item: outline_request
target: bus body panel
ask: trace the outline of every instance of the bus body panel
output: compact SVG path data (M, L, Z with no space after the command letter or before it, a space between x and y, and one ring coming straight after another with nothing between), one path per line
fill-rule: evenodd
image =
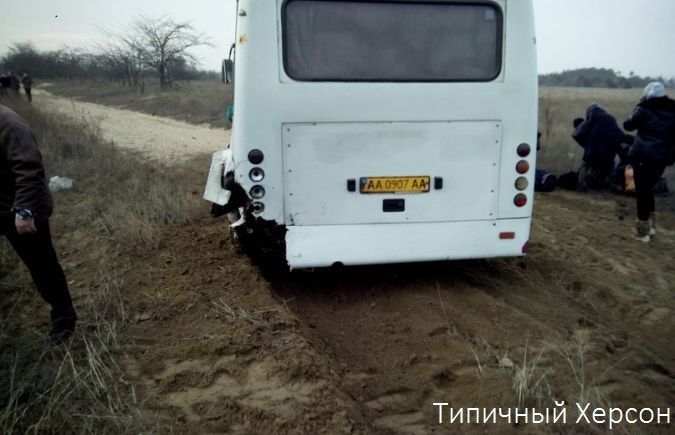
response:
M335 225L368 223L433 222L495 219L497 215L499 166L501 147L501 123L497 121L473 121L475 122L343 123L288 124L282 126L284 159L285 222L295 225ZM381 187L393 193L360 193L361 178L372 183L390 183ZM383 212L383 202L392 199L404 200L404 210L397 212ZM406 176L397 183L370 177ZM420 193L410 193L414 187L429 191ZM353 192L348 191L349 179L356 186ZM425 186L413 186L417 182Z
M287 251L296 253L312 245L311 237L323 240L336 232L342 222L392 225L392 221L403 221L404 215L374 214L364 219L364 210L373 210L365 202L381 202L387 195L365 198L357 192L348 196L343 189L348 178L382 175L386 176L437 175L444 163L448 166L447 178L456 173L469 174L474 181L482 167L471 166L478 161L482 164L498 153L497 167L485 173L486 180L496 179L496 192L484 192L489 183L461 183L461 192L451 197L452 184L444 185L447 203L429 205L430 198L442 198L438 192L404 196L412 207L414 224L406 230L405 224L390 227L402 232L420 231L425 222L443 221L456 223L466 218L466 232L475 227L468 221L479 220L517 220L523 224L518 237L528 238L532 206L536 154L534 150L526 159L532 168L526 175L530 185L523 193L530 199L525 207L514 206L517 174L515 168L520 159L515 150L521 142L536 147L537 99L536 43L531 0L497 0L489 3L498 5L503 15L501 72L495 80L487 82L301 82L290 79L284 70L283 13L284 1L239 0L235 65L234 125L231 145L235 179L247 193L256 183L265 187L264 211L254 217L288 228ZM391 156L386 157L387 167L378 167L378 161L370 161L378 154L364 143L375 134L371 130L355 141L364 144L362 165L340 175L337 164L325 167L340 184L331 187L342 192L339 196L322 198L318 188L328 188L330 180L322 178L318 184L306 183L312 174L301 170L299 174L304 180L292 178L283 165L301 162L294 151L285 151L283 125L352 125L389 123L394 126L427 124L431 130L416 132L417 136L429 138L428 144L439 144L436 150L421 146L437 158L444 152L440 144L447 140L455 151L459 145L440 130L432 132L441 122L451 126L487 121L500 124L499 149L480 150L459 170L452 159L434 158L433 168L424 168L424 163ZM248 173L254 166L247 159L248 152L255 148L264 151L265 160L258 166L265 171L265 179L259 183L252 182ZM504 254L501 244L490 242L483 251L494 249L499 255L520 255L520 250L515 248ZM323 150L314 162L308 157L303 166L321 165L320 160L333 151ZM466 144L466 150L477 149L481 142L479 133L476 140ZM312 140L310 135L297 142L307 148ZM455 206L476 209L459 211L449 204L455 201L462 201ZM404 147L405 139L394 140L398 149ZM384 255L378 262L388 262L386 250L378 251ZM462 245L452 247L461 259ZM317 226L311 231L301 231L300 226ZM419 256L429 260L427 253L440 250L426 250ZM370 147L380 149L383 143L373 143ZM442 217L442 208L447 206L448 216ZM311 262L306 256L302 263L309 267ZM305 185L304 192L290 191ZM477 252L468 244L465 252ZM326 213L322 212L321 203L326 204ZM455 243L468 243L461 237ZM353 264L343 257L342 262ZM306 197L308 204L300 204Z
M291 268L296 269L315 267L327 267L337 263L347 266L358 265L503 257L522 255L524 246L527 242L530 224L529 219L515 219L511 220L420 223L346 225L320 226L288 226L287 243L287 260ZM500 233L515 232L515 238L501 240Z

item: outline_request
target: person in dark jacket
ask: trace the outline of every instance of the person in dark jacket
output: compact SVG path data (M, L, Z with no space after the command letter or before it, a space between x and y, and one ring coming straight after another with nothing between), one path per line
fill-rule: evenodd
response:
M576 142L584 148L583 161L578 174L577 190L582 191L607 189L609 185L609 178L613 171L615 156L620 149L620 145L624 138L624 134L617 124L616 119L597 104L591 104L586 111L586 118L582 120L580 118L575 120L574 125L575 129L572 135Z
M7 93L11 86L11 80L8 74L3 73L0 77L0 95L3 95Z
M32 92L33 80L28 74L24 72L22 76L21 82L24 88L25 93L28 101L30 104L32 101Z
M675 101L667 97L664 84L660 82L652 82L645 87L643 96L631 115L624 123L624 128L628 131L637 130L637 135L629 151L629 156L633 165L637 205L636 238L644 242L650 242L650 236L656 235L656 225L655 202L653 188L661 177L667 165L672 163L675 144Z
M0 234L4 234L7 239L28 269L41 297L51 305L52 328L49 336L56 341L61 341L72 335L77 319L64 273L59 263L52 243L49 222L53 207L51 195L46 180L41 155L35 138L26 122L18 115L7 107L0 105Z
M19 92L21 87L19 79L18 79L14 73L10 72L9 75L10 83L10 87L17 95Z

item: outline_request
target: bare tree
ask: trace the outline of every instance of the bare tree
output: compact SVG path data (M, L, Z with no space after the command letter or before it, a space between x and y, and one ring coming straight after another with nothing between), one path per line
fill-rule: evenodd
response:
M32 74L40 74L46 69L42 53L39 52L33 43L29 42L15 42L10 46L7 54L0 59L0 64L2 64L2 74L7 70L11 70L20 73L28 70Z
M86 52L81 49L66 46L56 50L46 51L39 51L31 42L25 42L21 43L14 43L10 46L7 54L0 59L0 63L5 69L10 70L16 73L28 72L35 77L57 77L71 79L81 77L86 74L87 62L88 61Z
M50 51L40 51L30 43L16 43L9 47L7 54L0 56L0 66L17 72L30 71L32 76L44 78L59 77L73 79L89 78L93 80L104 78L130 86L142 86L142 79L151 73L157 75L162 89L170 87L174 81L188 80L199 76L198 63L189 50L200 45L210 45L208 39L195 30L189 22L178 22L164 16L157 18L141 16L134 21L129 29L119 33L104 29L98 29L104 34L106 42L99 44L93 52L88 52L81 49L66 47Z
M161 90L170 87L172 83L171 72L172 65L179 65L187 63L196 63L196 59L188 50L196 46L209 45L208 39L203 35L195 30L189 22L178 22L166 17L153 18L141 15L132 25L144 63L158 74Z
M101 30L107 36L108 42L104 45L99 45L98 50L98 59L100 64L106 72L110 79L121 82L123 85L134 86L139 85L140 78L144 69L144 52L139 36L134 33L130 32L126 34L117 34L107 30Z

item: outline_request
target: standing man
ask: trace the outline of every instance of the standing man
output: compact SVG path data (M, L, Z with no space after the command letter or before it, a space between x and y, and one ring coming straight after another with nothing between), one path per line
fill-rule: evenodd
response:
M32 90L33 80L25 71L22 76L21 82L23 85L24 90L28 101L30 104L32 101Z
M52 199L46 180L41 155L35 138L26 122L14 112L5 106L0 105L0 234L4 234L29 271L40 295L51 307L52 328L49 337L56 341L62 341L71 336L74 331L77 317L72 303L66 279L52 244L49 223L49 218L52 212Z
M633 164L638 218L636 222L636 238L646 243L650 241L650 237L656 235L655 199L653 189L665 170L666 165L672 164L675 156L675 102L666 96L665 85L660 82L652 82L645 87L643 95L639 103L631 115L624 123L624 128L628 131L637 130L637 135L629 151L629 156Z
M11 82L11 80L8 74L3 73L0 77L0 95L6 95L8 92L10 88Z

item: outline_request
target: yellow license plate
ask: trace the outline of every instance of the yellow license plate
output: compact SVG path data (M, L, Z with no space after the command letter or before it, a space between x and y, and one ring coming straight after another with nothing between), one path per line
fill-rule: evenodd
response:
M425 193L430 191L430 176L408 176L406 177L360 177L360 193L365 194L392 194L415 193Z

